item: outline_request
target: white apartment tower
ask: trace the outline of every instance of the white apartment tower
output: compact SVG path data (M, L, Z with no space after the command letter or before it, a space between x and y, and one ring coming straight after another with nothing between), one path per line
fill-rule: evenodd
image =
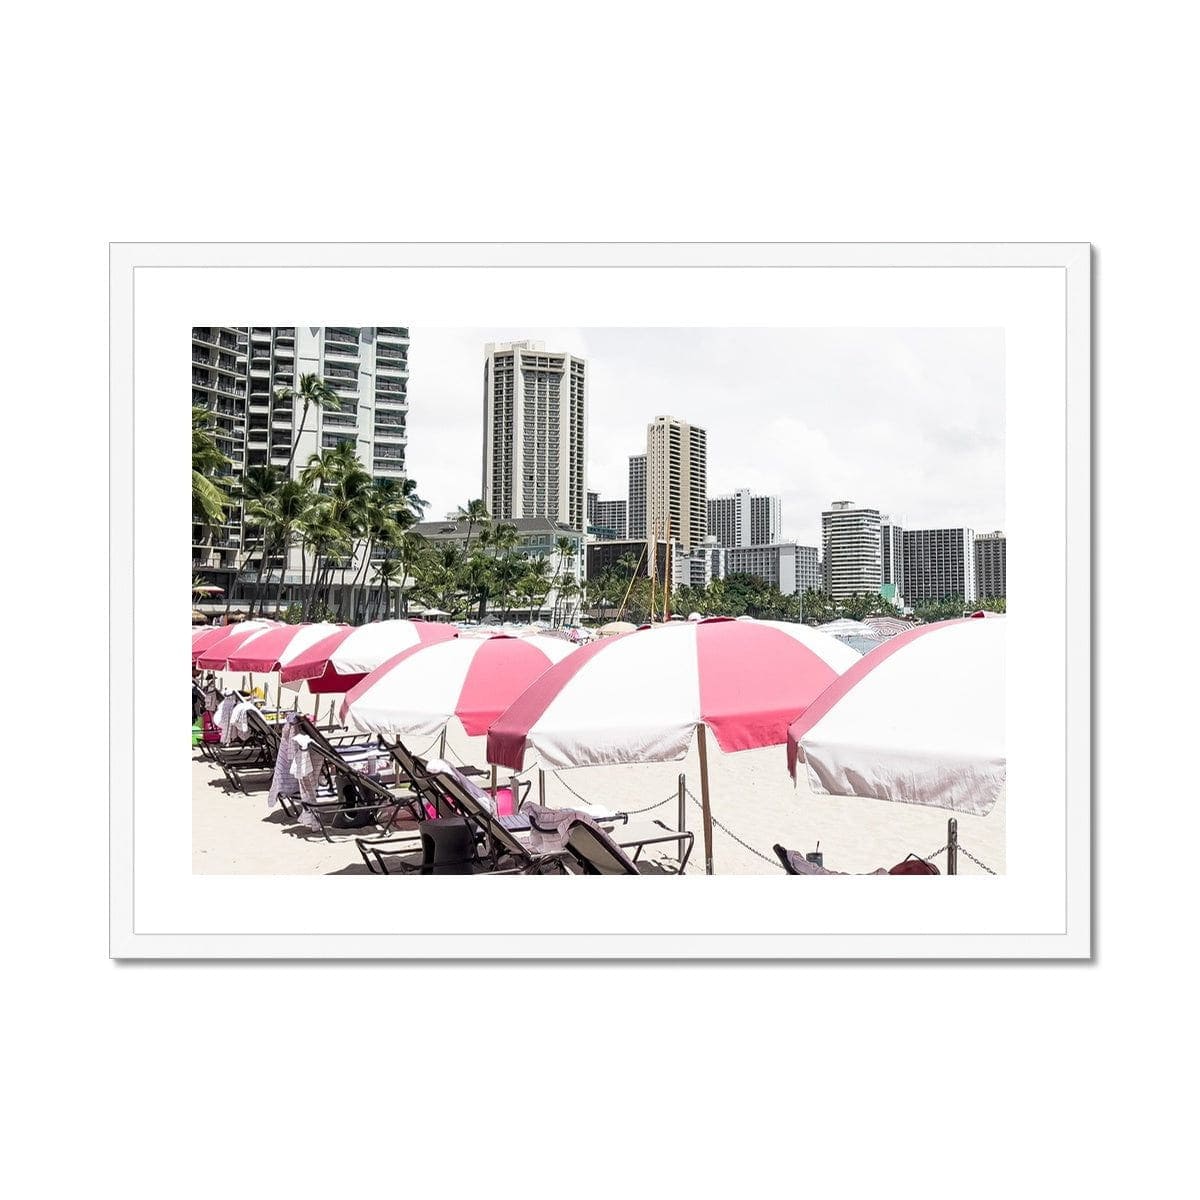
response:
M975 538L973 530L964 528L946 528L942 529L908 530L903 531L905 599L911 605L960 598L968 605L976 600Z
M353 442L358 459L375 479L404 478L405 470L409 336L407 327L192 327L192 404L207 406L215 415L214 431L220 448L233 460L229 473L237 482L251 469L272 466L282 475L291 459L290 478L297 478L313 454L342 442ZM193 568L233 578L236 554L244 543L241 510L234 506L228 523L199 545L194 531ZM298 390L303 374L318 374L336 393L340 402L338 410L312 407L304 419L302 399L276 398L280 389ZM299 569L299 551L294 552L288 570Z
M852 501L835 501L822 514L822 553L825 577L825 590L832 600L842 600L858 594L868 595L878 593L882 582L881 517L880 510L856 506Z
M522 341L510 343L490 343L485 346L484 381L483 499L494 520L511 520L540 517L584 534L587 526L586 451L586 361L567 353L547 350L541 341Z
M627 535L630 540L644 540L646 536L646 496L647 462L646 453L641 453L629 457L628 507L627 512Z
M744 488L730 494L709 497L707 504L709 533L716 537L718 545L728 548L740 548L778 544L780 539L781 505L779 496L753 495L749 489Z
M662 539L679 542L685 551L702 546L707 538L707 435L704 429L664 415L656 419L647 429L646 479L646 517L648 542Z

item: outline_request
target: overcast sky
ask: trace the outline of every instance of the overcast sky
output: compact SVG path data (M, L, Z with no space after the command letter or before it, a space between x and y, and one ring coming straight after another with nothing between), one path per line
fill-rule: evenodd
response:
M588 360L588 487L607 499L626 499L628 456L645 450L646 425L657 415L670 415L707 428L710 496L744 487L781 496L783 539L819 546L820 514L836 498L880 508L911 528L969 526L980 532L1004 528L1004 336L1000 329L699 329L695 328L455 329L411 327L408 469L436 519L481 494L483 347L489 341L541 339L549 349L573 353Z

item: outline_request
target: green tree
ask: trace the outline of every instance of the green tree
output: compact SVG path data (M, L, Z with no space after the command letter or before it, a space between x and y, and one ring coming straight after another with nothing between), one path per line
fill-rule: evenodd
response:
M287 386L277 389L274 394L274 400L281 402L294 402L297 397L303 401L302 416L291 449L285 470L285 474L290 474L300 440L304 432L310 408L314 406L321 410L327 409L336 411L341 409L341 399L319 374L309 373L301 375L298 390Z
M223 523L230 498L216 475L231 465L231 460L219 450L210 430L215 417L206 407L193 405L192 410L192 499L193 521L208 528Z

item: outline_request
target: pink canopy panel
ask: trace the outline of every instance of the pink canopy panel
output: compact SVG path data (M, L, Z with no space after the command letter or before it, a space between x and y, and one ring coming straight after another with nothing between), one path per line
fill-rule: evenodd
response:
M228 670L256 673L270 673L281 669L309 648L345 627L330 623L319 623L275 626L261 635L231 650L228 660Z
M520 638L502 635L484 639L465 638L414 647L392 658L366 676L347 696L341 708L342 722L355 729L395 737L433 735L443 728L456 715L469 736L484 735L492 721L547 669L577 651L571 643L559 638L535 636Z
M211 631L215 636L210 640L197 639L192 646L193 663L204 670L224 670L230 654L247 643L277 627L276 622L262 621L246 621L234 625L217 627Z
M989 813L1005 784L1005 669L1006 621L961 619L920 626L892 638L849 669L792 724L788 731L788 765L794 776L803 761L814 792L869 797L944 808L980 815Z
M488 734L488 761L520 771L530 749L550 768L682 759L701 723L711 729L721 749L728 752L784 743L788 723L861 656L835 638L799 624L716 618L636 630L584 646L545 673L494 722Z
M347 693L370 672L401 652L419 645L439 642L456 638L459 634L455 627L434 622L389 620L356 627L343 627L306 649L281 668L281 678L284 683L305 681L313 693Z

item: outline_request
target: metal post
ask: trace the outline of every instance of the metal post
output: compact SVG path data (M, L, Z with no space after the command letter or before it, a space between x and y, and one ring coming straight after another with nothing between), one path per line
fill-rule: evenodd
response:
M947 868L947 875L957 875L957 868L958 836L957 831L957 819L952 817L948 821Z
M498 773L496 764L491 764L490 791L494 807L495 802L498 782Z
M446 753L447 727L444 725L441 732L439 740L439 758L445 759Z
M538 777L538 782L539 806L545 807L546 794L545 785L546 785L544 769L539 768Z
M710 805L706 739L706 726L702 723L697 726L699 755L701 774L701 797L704 826L705 854L705 871L707 875L713 875L713 829Z
M681 833L686 831L686 774L680 772L677 783L678 788L677 827ZM685 851L682 839L678 844L677 855L678 859L682 863Z

